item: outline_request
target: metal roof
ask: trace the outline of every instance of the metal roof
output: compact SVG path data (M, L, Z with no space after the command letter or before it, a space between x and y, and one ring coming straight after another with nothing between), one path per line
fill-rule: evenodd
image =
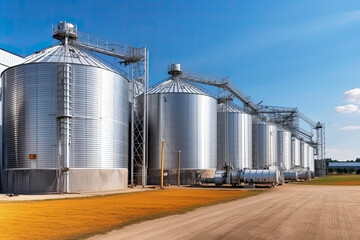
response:
M183 93L196 94L210 96L209 94L190 83L186 80L182 79L170 79L160 84L155 86L149 90L148 94L170 93Z
M217 111L220 112L238 113L245 113L238 108L238 107L233 104L230 103L226 104L225 103L222 103L218 104L218 106Z
M360 167L360 162L329 162L329 167Z
M69 49L68 53L66 53L64 45L60 44L61 45L56 45L36 52L25 58L24 64L37 63L59 63L59 62L63 63L78 64L97 67L117 72L117 71L104 63L100 61L93 56L86 50L76 46L69 44Z

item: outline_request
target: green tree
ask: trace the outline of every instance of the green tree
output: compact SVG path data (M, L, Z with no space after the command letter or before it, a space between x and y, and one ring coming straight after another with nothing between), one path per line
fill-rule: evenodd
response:
M344 174L346 174L350 171L346 168L344 168L343 171Z

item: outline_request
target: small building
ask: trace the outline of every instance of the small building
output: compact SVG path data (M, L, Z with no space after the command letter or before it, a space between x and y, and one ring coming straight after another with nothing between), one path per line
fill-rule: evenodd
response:
M328 166L328 167L336 170L337 169L353 169L357 170L360 169L360 162L330 162Z

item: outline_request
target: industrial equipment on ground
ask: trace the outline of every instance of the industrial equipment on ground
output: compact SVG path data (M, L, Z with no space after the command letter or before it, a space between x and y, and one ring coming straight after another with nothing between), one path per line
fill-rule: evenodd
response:
M226 165L223 170L216 170L214 178L199 178L198 182L207 184L208 183L213 183L217 186L221 186L225 184L230 184L233 186L238 186L242 184L253 186L260 185L274 186L278 185L282 185L284 182L284 176L280 170L276 167L272 167L271 169L253 170L251 169L239 170L234 170L230 165Z

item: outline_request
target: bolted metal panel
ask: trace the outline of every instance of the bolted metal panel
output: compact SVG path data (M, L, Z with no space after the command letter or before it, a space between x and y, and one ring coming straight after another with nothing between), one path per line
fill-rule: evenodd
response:
M291 138L291 132L284 130L278 130L277 133L277 152L278 162L278 166L283 168L287 170L291 169L291 149L292 145Z
M232 106L222 103L218 105L217 122L218 130L217 134L218 138L217 144L218 148L217 153L217 169L222 169L225 165L227 157L230 163L234 169L239 169L252 168L252 116L243 112Z
M70 64L72 68L71 103L71 111L72 117L70 127L70 168L128 168L129 110L128 93L128 80L116 73L102 68L86 65ZM58 87L57 76L58 72L57 63L47 62L39 62L19 65L8 69L3 73L4 89L4 160L5 168L35 168L39 169L58 168L59 141L57 122L58 113L57 94ZM29 154L36 154L36 160L29 160Z
M277 166L278 162L277 161L277 127L273 124L261 122L254 122L253 127L253 168L258 169L262 169L267 168L271 166Z
M300 158L300 140L294 137L292 137L292 167L296 166L300 166L301 165Z
M148 96L148 105L149 109L148 114L149 148L149 169L160 169L160 156L161 140L165 140L164 161L164 169L176 169L178 165L178 151L181 150L181 169L216 169L217 145L217 141L216 100L210 96L190 93L172 93L167 92L165 93L153 93Z

